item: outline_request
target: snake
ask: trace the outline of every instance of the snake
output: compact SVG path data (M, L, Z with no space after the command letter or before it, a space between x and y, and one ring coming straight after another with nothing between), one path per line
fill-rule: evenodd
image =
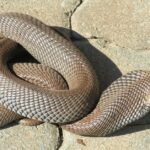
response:
M0 14L0 36L2 37L0 40L0 126L2 127L15 120L22 118L29 118L36 124L43 122L58 124L64 129L76 134L87 136L106 136L115 132L130 123L146 115L150 110L150 72L143 70L136 70L122 76L116 80L100 95L98 80L97 76L93 67L81 51L70 41L69 41L54 30L37 19L26 14L12 13L13 12ZM15 63L11 70L8 63L21 52L19 49L15 49L18 43L25 48L39 63Z

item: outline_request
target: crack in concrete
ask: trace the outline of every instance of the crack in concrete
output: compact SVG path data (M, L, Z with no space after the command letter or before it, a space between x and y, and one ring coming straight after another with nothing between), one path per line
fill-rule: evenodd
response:
M62 145L63 141L63 132L61 127L59 125L58 127L59 134L58 139L58 143L56 149L57 150L59 150Z
M70 34L70 38L74 41L80 41L89 40L98 39L102 39L106 42L105 43L104 47L106 47L107 44L111 42L110 41L105 39L103 38L105 37L90 36L92 37L87 38L81 37L83 38L77 38L79 37L75 38L77 37L73 35L74 30L73 32L72 27L72 17L79 7L83 4L83 0L80 0L78 5L76 5L76 7L70 12L69 19L69 24Z
M76 11L81 5L83 2L83 0L80 0L78 5L75 5L77 6L73 9L74 10L70 12L69 21L69 27L71 31L70 35L71 39L73 37L72 33L73 35L72 30L72 17L73 15Z

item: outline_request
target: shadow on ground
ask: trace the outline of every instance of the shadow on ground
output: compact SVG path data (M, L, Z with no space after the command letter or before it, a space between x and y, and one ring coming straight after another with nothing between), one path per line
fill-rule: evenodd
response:
M142 131L143 130L145 130L150 129L150 125L146 124L144 125L138 125L134 126L136 125L128 126L127 126L113 134L108 137L111 137L120 136L129 134Z
M12 128L17 125L19 124L15 121L11 123L10 123L3 127L0 127L0 131L8 128Z

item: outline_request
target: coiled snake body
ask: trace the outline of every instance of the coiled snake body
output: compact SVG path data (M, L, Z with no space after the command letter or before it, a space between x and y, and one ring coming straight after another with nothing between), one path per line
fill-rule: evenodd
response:
M87 59L84 56L76 47L44 24L36 19L26 15L14 13L0 14L0 35L8 39L1 40L0 47L0 126L3 126L8 123L23 116L45 122L64 124L69 123L72 124L62 125L63 128L77 134L95 136L104 136L113 132L143 116L149 111L150 93L150 73L147 71L134 71L118 79L104 91L95 109L94 109L97 99L99 99L99 92L98 81L94 71ZM12 73L8 68L8 62L18 53L13 49L16 45L15 41L20 44L43 65L31 64L16 64L13 68L16 74ZM90 115L86 115L91 111Z

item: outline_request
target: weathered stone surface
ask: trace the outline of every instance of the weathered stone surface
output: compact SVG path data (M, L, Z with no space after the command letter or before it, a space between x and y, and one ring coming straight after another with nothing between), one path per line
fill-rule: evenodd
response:
M0 13L5 12L16 12L28 14L33 16L41 20L48 25L55 26L69 27L68 16L66 15L65 14L60 2L60 0L54 0L56 1L48 0L22 0L24 1L16 0L11 1L9 0L0 0Z
M62 1L61 5L63 9L64 8L65 13L73 13L74 11L78 6L79 4L80 6L81 0L62 0Z
M142 125L144 126L139 126L127 127L123 130L117 134L111 137L85 137L69 133L70 132L64 131L63 134L64 141L60 149L61 150L148 150L150 147L150 129L149 131L150 125Z
M144 50L146 51L127 50L129 49L121 48L112 43L108 43L104 41L106 40L100 39L93 39L95 40L83 41L78 41L75 43L84 53L90 61L95 69L99 78L100 82L100 86L102 89L102 90L107 87L110 83L123 74L135 70L141 70L139 69L146 70L150 70L150 51Z
M102 43L101 45L101 40L91 40L90 43L95 46L98 50L104 54L114 63L115 63L118 68L122 73L126 73L130 71L143 69L150 70L150 51L145 50L141 51L136 51L130 50L123 48L121 48L112 43L109 43L105 46L104 47Z
M150 1L132 0L115 0L117 1L109 0L86 0L78 7L72 17L72 29L80 33L84 36L88 38L95 36L99 38L103 37L107 40L109 40L116 43L117 44L122 47L134 49L139 50L145 50L150 49L150 36L149 38L150 30Z
M58 129L54 126L46 123L34 127L30 127L18 125L13 126L9 126L8 128L1 129L0 132L0 150L55 150L58 148L59 144L59 133Z

